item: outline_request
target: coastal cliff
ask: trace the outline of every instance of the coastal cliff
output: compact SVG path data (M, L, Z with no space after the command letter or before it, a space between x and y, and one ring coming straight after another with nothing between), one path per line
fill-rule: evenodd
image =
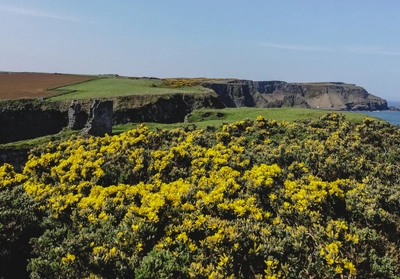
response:
M183 122L186 115L198 108L224 108L225 106L218 98L214 92L211 93L147 95L135 95L110 98L113 102L113 110L112 121L113 125L120 124L125 124L129 122L145 122L170 123ZM67 101L59 101L53 102L45 100L29 99L21 99L17 100L8 100L0 102L0 144L27 139L31 139L42 136L59 133L63 128L68 127L68 110L71 104L71 100ZM84 99L79 101L81 107L79 124L75 129L82 129L88 118L93 99Z
M386 100L384 100L367 92L364 88L355 85L338 82L314 83L289 83L282 81L262 81L240 80L227 80L229 81L207 82L202 83L204 86L213 90L217 93L222 102L228 107L240 107L244 106L251 107L263 107L267 108L276 107L297 107L327 109L340 110L387 110L388 108Z
M137 95L123 96L111 98L114 102L112 120L113 125L131 122L151 122L166 123L183 122L186 115L199 108L249 107L267 108L290 107L316 108L334 110L388 110L386 101L367 92L364 88L351 84L329 82L325 83L289 83L282 81L259 81L228 79L218 80L213 79L202 82L203 86L213 90L206 93L147 95ZM36 99L21 99L17 100L5 100L0 102L0 144L57 133L68 125L68 110L72 101L51 101ZM86 123L93 100L89 99L79 100L81 108L80 113L80 128Z

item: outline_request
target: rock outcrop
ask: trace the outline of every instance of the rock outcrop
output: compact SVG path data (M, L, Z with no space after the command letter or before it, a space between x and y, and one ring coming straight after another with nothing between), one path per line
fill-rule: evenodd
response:
M0 144L5 143L34 138L47 135L56 134L66 127L78 130L82 130L88 121L96 125L89 117L92 110L94 114L101 111L101 106L93 109L93 100L89 99L74 101L64 101L52 102L47 100L27 99L14 100L0 101ZM107 118L112 120L107 125L106 132L97 132L86 126L87 132L96 135L107 133L111 134L110 126L118 124L125 124L129 122L146 122L169 123L183 122L186 115L195 109L200 108L224 108L225 106L218 98L215 92L209 93L181 94L147 95L136 95L117 97L113 98L111 106L112 116Z
M202 108L224 108L225 106L214 93L212 94L182 94L151 96L144 96L136 95L121 97L115 100L113 120L115 124L124 124L130 122L144 122L171 123L184 122L185 116L195 109Z
M79 130L83 128L88 117L87 113L86 112L82 110L81 105L78 100L73 100L71 103L70 107L68 109L68 128L72 129L73 130Z
M289 83L282 81L261 81L239 80L224 80L226 81L206 82L202 85L215 91L223 103L228 107L240 107L244 106L253 107L264 107L268 108L275 107L297 107L327 109L340 110L387 110L388 108L386 101L367 92L364 88L351 84L347 84L338 82L316 83Z
M57 104L44 101L28 99L22 99L20 100L9 100L0 102L0 144L16 141L35 138L60 132L62 128L67 126L68 122L63 112L59 110Z
M113 100L94 100L92 105L90 109L90 115L88 120L82 132L85 135L100 136L104 136L107 134L111 135L112 133L113 117L112 119L113 113Z
M130 122L151 122L166 123L183 122L186 115L198 108L249 107L294 107L315 108L335 110L388 110L387 101L370 94L363 88L352 84L336 83L332 82L326 83L289 83L281 81L232 80L211 80L203 83L204 86L214 90L209 93L154 95L138 95L124 96L113 98L112 125L123 124ZM21 99L21 100L0 101L0 143L5 143L48 135L57 133L67 126L73 129L82 129L88 119L93 101L89 99L76 102L66 101L52 102L45 100Z
M256 103L253 96L255 92L253 82L249 80L232 80L234 81L223 82L225 81L217 82L206 82L202 84L203 86L213 90L217 93L221 101L228 107L244 107L242 106L251 107L255 107Z

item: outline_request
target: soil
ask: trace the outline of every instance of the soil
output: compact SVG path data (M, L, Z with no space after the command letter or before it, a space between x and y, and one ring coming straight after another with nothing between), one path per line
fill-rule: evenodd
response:
M28 98L47 97L55 94L55 91L46 91L49 88L59 87L94 79L94 77L62 74L28 73L4 73L0 75L0 99L11 99Z

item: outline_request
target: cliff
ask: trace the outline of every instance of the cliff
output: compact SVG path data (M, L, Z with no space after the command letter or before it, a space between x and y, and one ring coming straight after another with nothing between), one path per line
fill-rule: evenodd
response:
M63 113L58 107L57 104L45 101L41 101L36 99L22 99L18 100L9 100L0 102L0 143L6 143L26 139L31 139L42 136L58 133L62 128L67 126L67 119Z
M239 80L226 80L228 81L206 82L202 85L215 91L223 103L228 107L240 107L244 106L253 107L263 107L267 108L274 107L300 107L339 110L388 110L387 101L368 93L365 89L359 86L337 82L317 83L289 83L281 81L261 81Z
M146 95L135 95L111 98L113 102L113 112L112 119L113 125L131 122L147 122L170 123L183 122L186 115L198 108L222 108L226 106L219 100L216 94L212 93L180 94ZM19 100L9 100L0 102L0 144L5 143L34 138L57 133L68 126L68 110L72 101L63 101L53 102L44 100L30 99L21 99ZM81 106L80 119L77 129L82 129L89 115L90 107L93 102L92 98L91 99L79 100Z
M203 82L203 86L211 89L216 92L185 94L137 95L111 98L113 102L113 108L112 121L113 125L131 122L153 122L166 123L183 122L186 115L198 108L249 107L269 108L274 107L299 107L338 110L388 110L387 101L370 94L363 88L352 84L336 83L289 83L281 81L257 81L229 79L231 80L211 80ZM72 101L60 101L56 102L34 99L0 101L0 143L6 143L21 140L34 138L51 134L56 134L68 125L68 111ZM89 114L92 99L79 100L82 109L79 113L79 123L77 129L81 129L86 122Z

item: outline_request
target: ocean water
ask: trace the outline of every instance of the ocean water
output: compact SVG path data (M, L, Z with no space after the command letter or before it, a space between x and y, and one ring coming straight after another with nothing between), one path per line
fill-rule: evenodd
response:
M398 107L399 109L400 105L400 101L386 101L388 102L388 106L391 106Z
M400 112L398 111L370 111L372 112L366 111L362 111L364 112L359 112L361 113L373 116L384 120L387 121L392 124L396 125L400 125Z

